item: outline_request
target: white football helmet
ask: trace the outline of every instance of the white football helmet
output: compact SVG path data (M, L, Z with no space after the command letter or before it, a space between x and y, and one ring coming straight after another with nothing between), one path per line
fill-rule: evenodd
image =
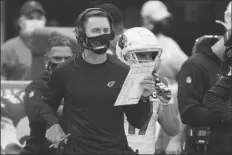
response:
M137 63L154 61L157 57L157 56L160 57L162 50L158 45L158 41L156 37L152 32L145 28L139 27L134 27L136 28L131 28L125 31L120 37L117 43L116 49L116 53L119 59L123 62L129 65Z

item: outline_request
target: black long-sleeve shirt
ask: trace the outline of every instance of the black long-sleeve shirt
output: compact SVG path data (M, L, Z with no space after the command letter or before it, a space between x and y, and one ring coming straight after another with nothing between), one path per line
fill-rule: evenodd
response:
M216 117L223 122L227 122L229 123L231 127L231 132L232 130L232 76L227 76L223 77L207 92L204 98L204 106L210 110Z
M115 107L114 104L116 100L125 79L128 73L129 69L112 61L110 56L108 56L108 60L101 64L93 65L84 61L81 56L75 56L53 73L49 82L47 91L43 94L40 112L46 123L47 128L58 122L55 112L59 105L61 99L64 98L64 115L67 126L67 133L71 133L71 136L67 145L66 153L95 153L99 154L116 153L123 153L127 146L127 142L124 130L124 122L123 113L125 113L130 123L137 128L141 128L145 123L147 121L150 109L149 104L144 103L142 100L136 105L126 106L119 106ZM109 87L109 82L114 84Z

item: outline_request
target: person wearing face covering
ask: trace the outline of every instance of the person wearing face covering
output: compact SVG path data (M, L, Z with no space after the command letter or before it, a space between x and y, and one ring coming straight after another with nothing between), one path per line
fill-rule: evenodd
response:
M69 39L65 37L57 35L53 35L49 37L48 42L47 51L45 55L45 66L46 72L45 72L38 78L34 80L25 88L24 103L25 110L29 120L30 128L30 135L28 139L25 147L21 150L21 154L50 154L57 153L55 152L57 151L52 148L48 148L51 144L46 140L45 135L45 123L42 118L41 118L38 110L40 105L41 96L42 92L46 90L50 76L58 66L68 60L73 55L71 47L71 43Z
M163 2L156 0L151 0L144 3L141 9L141 15L143 27L147 28L154 33L158 40L158 43L163 50L163 53L161 58L163 61L160 67L160 75L167 78L169 86L172 92L173 101L172 101L175 106L178 113L177 102L177 87L178 89L177 78L178 74L183 63L187 60L187 56L181 49L177 42L171 38L166 35L169 29L171 20L172 20L172 15L169 11L167 7ZM181 122L180 126L182 131L177 136L173 137L168 136L161 128L160 132L158 128L157 132L159 135L157 141L156 149L156 153L161 153L162 155L165 151L167 154L172 153L176 154L181 152L183 141L183 131L185 127ZM161 126L158 123L157 126Z
M106 11L112 16L113 20L113 26L115 33L115 38L111 41L110 42L110 46L107 52L108 53L112 55L116 55L116 45L119 38L124 31L125 31L123 18L123 14L121 10L113 4L111 3L104 3L102 4L97 6L97 8L100 8Z
M32 32L37 28L42 28L45 26L46 20L45 13L44 9L40 3L35 1L29 1L25 3L24 3L20 11L20 16L18 20L18 25L20 28L19 36L17 36L5 42L1 47L1 79L4 80L30 80L30 71L32 63L32 48L31 44L32 40L30 36L31 36Z
M112 27L112 17L104 10L97 8L89 8L79 15L75 29L76 37L79 44L83 47L83 51L79 51L79 54L74 56L68 61L55 70L51 76L48 86L42 97L40 109L40 114L45 122L46 126L46 138L53 144L55 148L63 148L63 154L135 154L128 145L127 139L124 130L124 113L129 121L135 128L142 128L148 119L150 110L149 97L156 90L155 86L156 82L153 76L146 76L141 81L141 86L144 90L138 103L133 105L118 106L114 106L115 103L123 84L129 71L129 67L123 64L120 60L113 62L111 55L106 53L109 47L110 41L114 39L114 31ZM65 122L67 123L65 133L59 124L59 121L55 113L60 104L61 98L64 98L64 109L63 114Z

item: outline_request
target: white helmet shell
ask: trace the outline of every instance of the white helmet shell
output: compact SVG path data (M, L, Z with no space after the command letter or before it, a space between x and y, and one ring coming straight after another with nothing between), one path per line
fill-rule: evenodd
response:
M158 52L163 50L158 47L158 41L156 37L152 32L145 28L139 27L135 27L127 30L121 35L117 43L116 49L116 53L119 59L124 62L128 64L128 59L136 59L136 57L133 57L133 53L134 54L137 52Z

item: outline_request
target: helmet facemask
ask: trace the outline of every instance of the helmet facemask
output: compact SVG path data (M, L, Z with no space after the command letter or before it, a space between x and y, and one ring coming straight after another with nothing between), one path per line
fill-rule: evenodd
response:
M160 52L162 52L162 49L158 48L150 48L148 49L142 49L132 50L125 53L127 54L123 55L124 60L130 65L135 64L141 63L140 64L146 63L155 62L156 59Z

